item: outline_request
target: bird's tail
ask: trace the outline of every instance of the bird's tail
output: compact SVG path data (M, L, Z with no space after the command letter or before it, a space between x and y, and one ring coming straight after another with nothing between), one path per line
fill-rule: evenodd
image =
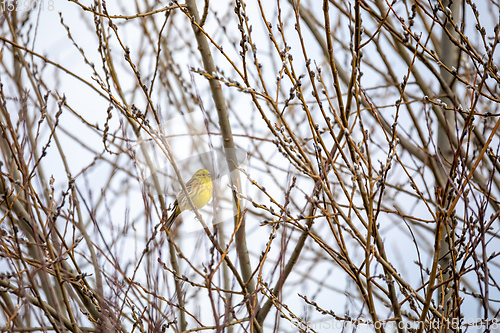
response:
M177 217L180 213L180 209L177 203L175 203L173 212L171 214L168 218L165 224L166 228L169 230L175 221Z

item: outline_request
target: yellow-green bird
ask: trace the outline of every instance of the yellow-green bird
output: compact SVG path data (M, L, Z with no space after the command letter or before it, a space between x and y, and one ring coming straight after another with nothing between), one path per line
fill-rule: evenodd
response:
M188 193L194 206L199 209L206 205L211 200L213 188L211 176L208 170L204 169L199 169L185 185ZM166 223L167 230L168 228L169 230L179 214L184 211L192 208L183 190L181 189L173 206L173 211Z

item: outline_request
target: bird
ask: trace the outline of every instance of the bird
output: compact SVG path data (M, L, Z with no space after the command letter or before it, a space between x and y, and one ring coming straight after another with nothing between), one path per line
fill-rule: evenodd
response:
M211 176L208 170L204 169L201 169L197 171L185 185L193 205L198 209L204 207L210 200L212 196L213 188ZM170 229L176 219L183 211L192 209L183 189L178 194L173 206L173 213L168 217L165 228Z

